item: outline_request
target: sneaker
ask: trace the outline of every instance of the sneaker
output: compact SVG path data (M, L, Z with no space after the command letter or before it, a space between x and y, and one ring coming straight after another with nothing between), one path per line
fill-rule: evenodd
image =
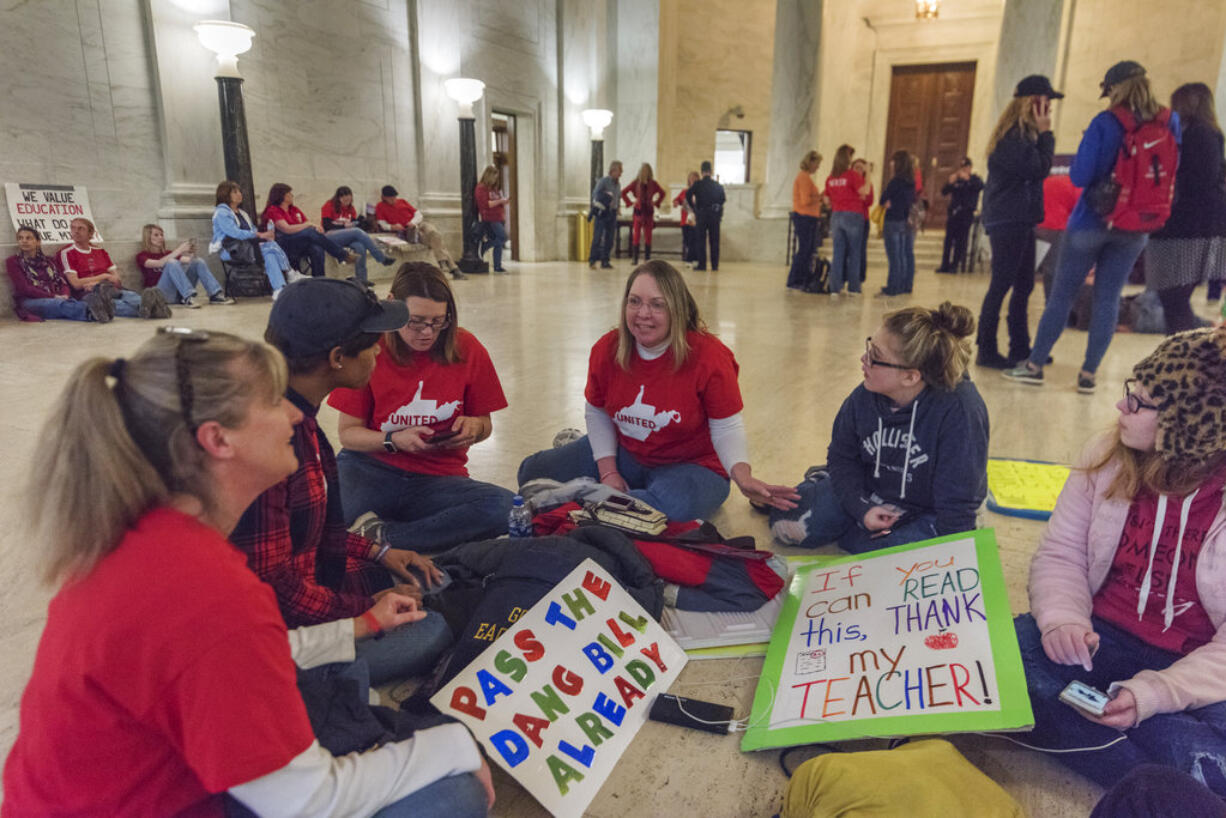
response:
M584 436L583 432L577 429L568 427L561 430L554 437L552 443L552 448L556 449L567 445Z
M390 266L395 264L395 259L391 257L385 257L380 263L384 266Z
M285 279L287 284L291 284L297 281L307 278L307 276L292 268L285 272Z
M277 289L273 290L271 297L273 302L275 302L280 294L284 289L284 287Z
M883 287L874 297L891 297L900 294L889 290Z
M464 280L468 278L468 277L465 273L461 272L458 268L453 266L450 272L451 278L454 280Z
M89 319L99 323L106 323L113 320L113 301L104 298L95 290L85 294L82 300L87 309Z
M1089 376L1079 373L1077 380L1077 391L1081 394L1093 394L1096 388L1096 384L1094 376Z
M817 482L829 478L829 473L825 465L816 465L808 468L804 474L803 482Z
M375 543L381 544L385 543L385 523L372 511L359 516L347 530Z
M1041 369L1036 370L1031 368L1028 363L1022 363L1016 367L1003 371L1002 376L1012 381L1034 385L1042 385L1043 381L1043 374Z
M499 274L509 274L508 270L504 268L500 267L493 268L493 272Z
M181 299L180 305L188 309L200 309L200 304L196 303L194 296L189 295Z
M150 287L143 290L141 296L141 301L138 314L143 319L159 320L172 317L172 312L162 292L156 287Z
M602 262L600 266L602 270L603 269L614 269L614 265L608 262Z
M980 350L976 358L975 362L977 366L1002 370L1010 369L1024 362L1013 362L996 352Z
M209 299L209 305L233 305L236 303L235 299L227 296L221 290L211 296Z

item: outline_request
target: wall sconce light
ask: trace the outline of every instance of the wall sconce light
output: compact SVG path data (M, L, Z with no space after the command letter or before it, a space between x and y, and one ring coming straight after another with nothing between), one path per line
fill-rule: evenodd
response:
M916 18L923 20L934 20L938 18L939 14L940 0L916 0Z
M590 130L591 140L603 140L603 130L611 123L613 117L613 113L606 109L587 109L582 111L581 115L584 122Z

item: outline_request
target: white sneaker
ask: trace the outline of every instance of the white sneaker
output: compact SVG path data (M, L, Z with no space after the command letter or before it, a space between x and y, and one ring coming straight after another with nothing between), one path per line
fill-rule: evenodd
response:
M287 284L291 284L299 280L307 278L307 276L292 268L285 272L285 276Z
M273 290L272 295L272 300L275 302L280 294L284 288Z

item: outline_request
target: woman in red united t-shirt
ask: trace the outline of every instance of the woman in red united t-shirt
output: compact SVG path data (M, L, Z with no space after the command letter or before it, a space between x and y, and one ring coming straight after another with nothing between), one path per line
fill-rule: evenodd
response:
M506 534L513 493L501 487L471 479L466 468L468 448L492 435L492 414L508 405L489 353L472 334L458 326L455 298L442 271L426 262L408 262L398 270L391 288L392 298L404 301L409 311L408 325L384 336L373 374L365 389L335 389L327 402L341 413L339 437L343 450L336 456L347 525L358 521L362 535L415 551L437 551L465 542Z
M394 803L405 816L414 802L442 807L440 814L484 815L493 790L476 745L462 725L442 725L363 753L335 758L317 742L296 683L296 661L306 667L353 660L354 639L423 618L413 597L389 593L360 617L287 632L272 589L251 572L242 553L226 539L248 504L298 468L291 435L302 414L284 398L287 368L281 356L265 344L214 331L174 330L157 334L129 360L95 357L76 369L42 431L31 478L29 511L48 581L64 581L51 603L20 712L21 729L4 767L2 815L219 816L233 798L258 815L369 815ZM92 499L88 514L64 513L86 495Z
M281 246L293 265L298 265L303 257L308 257L313 278L326 275L325 269L326 255L332 255L340 263L357 260L357 255L324 234L320 225L310 222L303 211L295 206L292 188L286 183L275 183L270 188L266 206L259 219L259 224L269 230L274 230L277 244ZM290 284L299 277L292 273L287 277Z
M824 198L832 210L830 228L833 247L828 289L832 295L840 295L845 281L851 293L861 293L860 266L860 254L867 223L864 206L865 196L871 197L872 186L852 168L853 148L847 144L838 148L825 184Z
M790 510L798 496L792 487L769 485L752 476L742 415L742 401L737 378L739 367L731 351L704 327L695 302L680 274L666 262L652 261L637 267L626 283L619 326L602 336L591 349L586 395L587 435L562 447L536 453L523 460L517 476L521 485L537 477L565 481L587 476L642 500L675 520L705 519L715 512L729 495L729 476L752 502Z
M666 197L666 192L654 178L650 163L643 163L636 178L622 190L621 197L625 205L633 207L632 240L633 263L638 264L640 252L640 239L645 242L645 260L650 260L651 254L652 233L654 225L654 211Z
M392 266L394 259L386 255L365 230L358 226L358 215L354 206L352 190L346 186L339 186L332 197L321 207L321 220L327 237L338 244L348 247L355 255L355 275L362 282L367 282L366 263L365 255L368 251L374 259L384 266Z
M1167 339L1136 366L1124 386L1115 433L1092 442L1065 485L1032 561L1029 582L1031 612L1014 620L1036 725L1026 744L1060 753L1055 758L1106 787L1140 764L1164 764L1197 776L1220 798L1226 798L1226 782L1219 763L1226 755L1226 514L1223 504L1226 460L1226 329L1190 330ZM1100 716L1059 701L1062 690L1075 679L1109 696Z

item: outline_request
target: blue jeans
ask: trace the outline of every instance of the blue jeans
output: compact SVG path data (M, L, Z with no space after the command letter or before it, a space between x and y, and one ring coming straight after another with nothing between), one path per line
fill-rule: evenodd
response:
M496 537L507 532L508 518L514 494L500 487L461 476L442 476L413 473L386 464L364 454L343 449L337 457L343 508L347 525L366 512L373 511L386 523L385 536L394 547L426 552L436 552L462 543Z
M363 672L367 674L365 689L423 674L431 669L438 658L453 643L453 637L442 615L434 611L429 611L425 619L387 632L379 639L372 638L356 641L356 658L363 660Z
M908 284L907 238L909 234L905 220L886 220L883 224L883 241L888 263L888 276L884 292L891 294L898 294L910 291Z
M65 299L49 298L26 298L19 303L20 308L45 319L61 319L83 321L90 320L89 312L84 302L70 298Z
M905 287L903 293L912 293L915 272L915 260L914 256L915 230L906 229L904 239L904 259L906 263L906 276L904 280Z
M818 218L794 212L791 217L797 242L796 252L793 256L786 284L790 288L802 288L808 279L817 240Z
M338 244L347 247L357 254L357 258L354 264L356 277L363 282L367 282L366 263L366 253L369 252L374 259L381 263L385 263L388 259L373 239L364 230L355 227L328 231L325 236Z
M730 480L703 466L692 463L681 463L650 467L640 463L620 446L617 453L617 468L629 488L629 494L662 512L671 520L684 521L709 518L729 496ZM564 482L580 477L600 478L588 437L584 436L562 447L540 451L526 458L519 467L518 478L520 485L537 478L547 478Z
M590 264L600 263L609 264L610 255L617 229L617 215L615 210L608 215L597 215L592 220L592 241L588 260Z
M1120 296L1128 276L1148 239L1148 234L1126 232L1097 228L1085 230L1070 230L1065 233L1050 295L1038 327L1029 360L1032 365L1042 367L1065 327L1077 295L1091 268L1095 269L1092 299L1092 311L1086 351L1082 369L1091 373L1096 371L1112 339L1117 324Z
M162 273L156 285L170 304L181 302L195 293L196 282L201 282L210 298L223 290L203 260L197 257L192 259L185 270L179 260L170 260L162 268Z
M1112 682L1127 680L1144 669L1163 670L1181 657L1177 654L1161 650L1098 618L1091 618L1094 629L1101 639L1089 672L1078 665L1059 665L1049 660L1043 650L1039 630L1031 615L1025 613L1014 620L1036 726L1023 740L1032 745L1054 749L1097 747L1118 738L1122 733L1079 716L1074 709L1058 700L1058 694L1070 681L1079 680L1105 692ZM1142 764L1160 764L1187 772L1221 797L1226 797L1226 701L1197 709L1152 716L1124 733L1128 738L1105 749L1053 754L1053 758L1106 787L1111 787L1128 771Z
M861 554L880 549L924 540L937 536L934 513L911 514L904 524L895 528L888 534L876 537L845 511L833 489L832 481L828 476L814 480L805 480L796 487L801 497L796 508L788 511L771 509L769 519L771 524L783 520L800 520L805 524L806 536L797 546L812 548L836 541L840 548L854 554Z
M482 222L484 237L480 249L480 255L484 256L486 251L492 248L493 252L493 266L496 271L502 270L502 254L507 238L505 222Z
M141 295L137 293L126 289L124 290L118 290L114 299L115 317L136 318L140 318Z
M483 818L488 814L486 796L484 787L474 774L468 773L441 779L374 813L373 818Z
M831 231L833 247L829 281L830 294L841 293L845 280L850 292L861 292L860 270L861 250L866 221L859 213L844 211L834 211L831 216Z

